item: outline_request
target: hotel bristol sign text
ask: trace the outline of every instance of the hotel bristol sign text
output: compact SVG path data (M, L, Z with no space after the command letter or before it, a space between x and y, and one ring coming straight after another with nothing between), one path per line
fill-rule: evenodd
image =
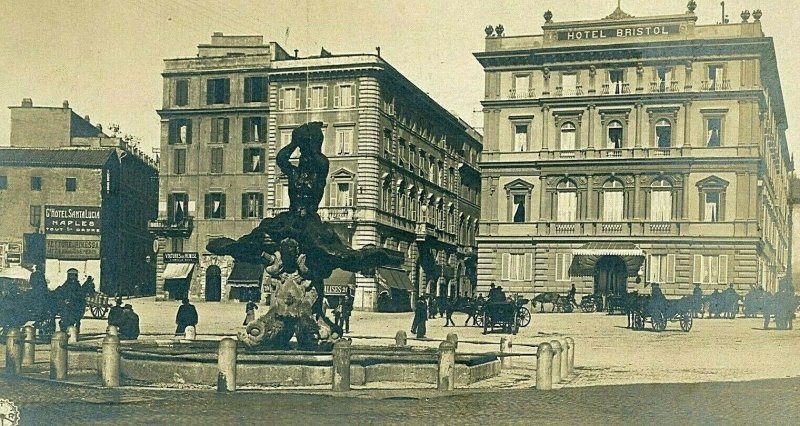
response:
M584 30L575 30L557 31L557 40L584 40L595 39L658 36L676 34L680 32L680 25L658 25L656 26L646 26Z

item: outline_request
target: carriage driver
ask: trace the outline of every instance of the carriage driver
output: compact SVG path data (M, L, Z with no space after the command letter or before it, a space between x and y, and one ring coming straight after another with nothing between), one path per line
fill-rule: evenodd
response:
M578 307L578 303L577 303L575 298L576 294L576 287L574 283L572 283L569 291L567 295L567 299L570 303L576 307Z
M74 325L79 328L81 319L85 308L85 297L78 279L78 270L74 268L67 269L67 279L63 284L56 289L57 299L61 306L60 310L61 318L59 325L61 330L66 330L67 326Z

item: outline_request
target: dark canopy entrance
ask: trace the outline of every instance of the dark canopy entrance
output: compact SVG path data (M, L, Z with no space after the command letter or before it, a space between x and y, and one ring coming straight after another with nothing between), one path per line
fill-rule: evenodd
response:
M603 256L597 262L595 267L594 282L594 290L595 294L616 295L623 294L627 291L626 287L628 271L625 263L620 256Z

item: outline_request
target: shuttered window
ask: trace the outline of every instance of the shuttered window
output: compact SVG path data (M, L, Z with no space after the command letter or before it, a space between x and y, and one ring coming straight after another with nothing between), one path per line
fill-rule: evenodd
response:
M648 255L648 274L649 282L654 283L675 283L675 271L676 259L674 254L667 254L665 255Z
M728 255L694 255L693 283L710 284L726 284L728 280Z
M223 78L221 79L209 79L207 82L207 104L211 105L216 104L230 104L230 79Z
M531 253L503 253L501 257L501 274L502 280L511 281L530 281L532 278L532 268L533 262Z
M204 217L207 219L224 219L226 216L226 195L222 193L209 193L205 194L204 211Z
M570 277L569 273L569 269L572 261L572 253L557 253L556 256L556 281L569 281Z

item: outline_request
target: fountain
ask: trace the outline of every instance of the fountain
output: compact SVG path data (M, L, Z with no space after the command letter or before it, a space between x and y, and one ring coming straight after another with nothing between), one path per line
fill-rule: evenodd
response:
M235 260L263 264L268 274L279 281L268 312L248 325L245 331L239 334L239 340L247 347L255 349L289 349L291 337L296 337L298 350L329 349L332 342L341 336L341 329L323 315L321 300L324 296L323 280L338 268L371 276L377 267L402 264L403 259L385 250L371 246L354 250L341 241L330 224L322 222L317 211L323 196L330 163L321 150L323 141L322 122L310 122L293 130L291 143L279 150L276 159L277 164L288 180L289 210L262 221L253 231L237 240L222 238L211 240L206 247L213 254L232 256ZM296 166L289 160L298 149L300 155Z

